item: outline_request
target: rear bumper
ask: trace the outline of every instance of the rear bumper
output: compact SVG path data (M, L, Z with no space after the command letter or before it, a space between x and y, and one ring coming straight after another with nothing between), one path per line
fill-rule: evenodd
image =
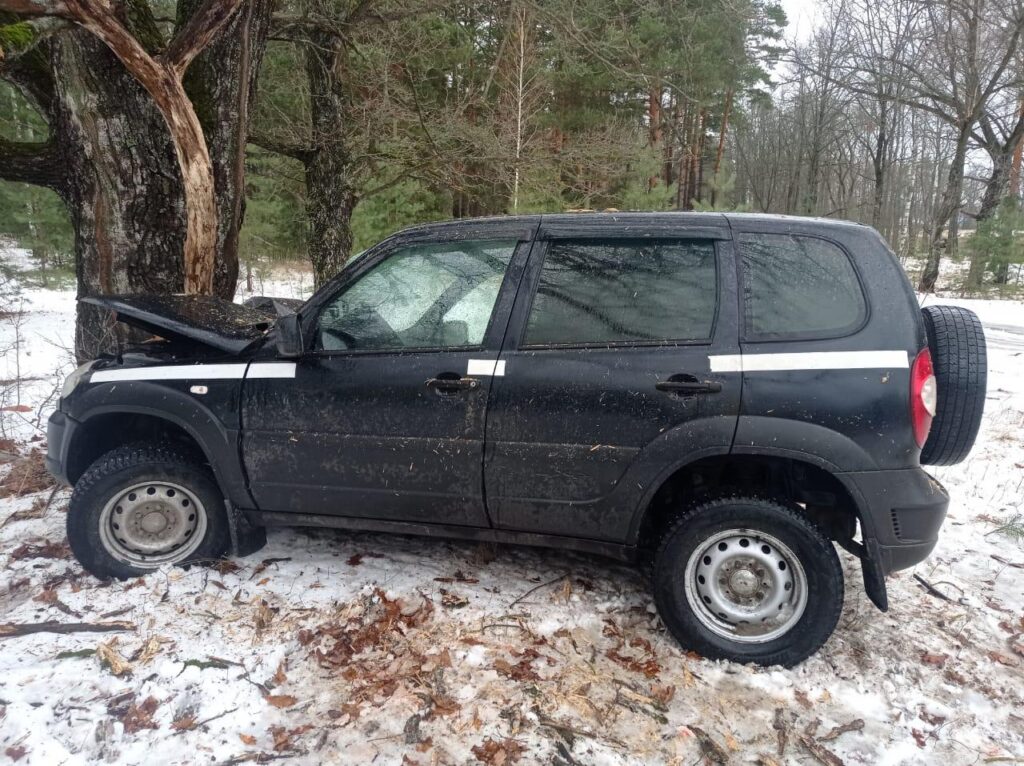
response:
M839 474L839 478L862 499L860 506L865 544L876 564L885 574L910 567L926 559L937 543L939 530L945 518L949 504L949 495L941 484L920 468L913 469L863 472Z
M47 430L47 454L45 458L45 464L49 472L60 482L66 485L70 483L67 477L67 455L72 435L78 423L60 410L56 410L49 418Z

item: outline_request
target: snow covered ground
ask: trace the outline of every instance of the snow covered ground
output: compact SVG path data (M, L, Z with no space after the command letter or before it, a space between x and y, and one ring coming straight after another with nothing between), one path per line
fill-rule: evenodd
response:
M43 484L29 462L0 466L0 607L0 623L105 623L118 631L5 637L0 624L0 759L32 764L253 762L423 764L695 764L703 758L721 763L973 764L1024 760L1024 544L997 530L1024 513L1024 303L1020 302L958 301L978 312L987 328L990 353L989 395L981 437L968 462L935 471L954 499L939 546L927 563L889 579L891 610L883 616L867 601L856 562L844 554L848 582L846 606L836 633L821 652L794 670L763 669L703 660L680 649L663 630L638 573L609 561L563 552L312 530L272 530L264 551L211 568L169 569L132 582L102 583L85 574L69 555L62 530L68 493L44 487L20 496L16 490ZM5 352L0 378L30 378L4 413L1 452L39 450L55 376L69 368L74 306L71 292L28 291L17 359ZM309 290L306 280L281 275L264 281L267 294ZM0 320L0 350L11 347L15 330ZM914 576L925 578L945 599L925 592Z

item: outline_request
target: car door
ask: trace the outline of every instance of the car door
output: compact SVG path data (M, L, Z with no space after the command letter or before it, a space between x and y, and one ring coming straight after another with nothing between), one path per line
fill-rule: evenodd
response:
M713 369L710 357L737 353L736 278L728 229L719 216L711 216L701 225L648 227L542 224L514 310L501 356L506 374L493 380L488 415L485 475L488 507L497 527L616 541L626 538L635 512L662 479L675 467L703 455L729 452L737 421L741 374Z
M253 496L259 509L407 521L488 526L482 492L483 429L488 387L532 232L521 224L500 226L451 226L399 238L367 256L333 288L320 292L303 309L302 327L311 347L295 364L294 377L246 379L243 395L243 454Z

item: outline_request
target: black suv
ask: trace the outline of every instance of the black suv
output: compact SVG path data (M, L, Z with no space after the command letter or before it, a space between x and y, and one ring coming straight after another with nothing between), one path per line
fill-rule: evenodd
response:
M933 548L948 505L947 492L919 466L959 462L975 441L985 394L985 345L978 319L966 310L939 306L922 311L894 255L874 229L836 221L735 214L621 214L603 213L462 220L410 228L373 247L302 305L244 306L199 296L114 296L82 299L111 310L150 339L83 366L70 376L49 426L49 470L75 487L66 524L71 548L84 567L100 577L131 577L164 565L252 552L262 545L269 525L309 525L552 546L643 562L661 617L681 643L708 657L792 666L819 648L837 624L843 600L843 572L833 541L861 559L866 593L880 609L887 609L885 574L922 561Z

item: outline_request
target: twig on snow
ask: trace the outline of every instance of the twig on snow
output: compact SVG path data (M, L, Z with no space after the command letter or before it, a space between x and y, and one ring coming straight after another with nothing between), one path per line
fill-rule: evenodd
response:
M121 621L102 623L62 623L50 621L48 622L13 624L15 623L0 624L0 638L17 637L38 633L47 633L66 634L78 632L114 632L135 630L136 626L131 623Z
M237 711L237 707L226 710L221 713L198 722L188 728L179 729L171 733L169 736L175 736L186 732L195 730L218 719Z
M508 609L522 601L530 595L539 590L554 584L568 577L568 572L548 581L540 584L528 590L509 604Z
M934 585L930 583L918 574L914 574L913 577L923 588L928 594L951 603L957 603L957 601L938 590ZM951 583L939 583L944 584L951 585Z

